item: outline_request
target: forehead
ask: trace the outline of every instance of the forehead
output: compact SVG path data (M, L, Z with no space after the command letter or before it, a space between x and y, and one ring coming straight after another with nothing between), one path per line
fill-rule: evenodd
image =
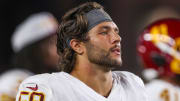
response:
M92 28L89 32L101 29L105 28L114 29L118 29L117 25L112 21L105 21L107 22L103 22L99 24Z

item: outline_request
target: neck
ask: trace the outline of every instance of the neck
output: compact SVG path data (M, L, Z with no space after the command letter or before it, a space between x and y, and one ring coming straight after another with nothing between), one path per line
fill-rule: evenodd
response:
M110 70L108 71L101 69L100 68L102 67L98 67L93 64L85 64L81 63L80 65L79 63L77 64L76 65L71 73L71 75L77 78L83 82L88 86L98 93L102 95L103 96L107 97L109 94L112 88L112 83L113 81L112 76L112 72Z

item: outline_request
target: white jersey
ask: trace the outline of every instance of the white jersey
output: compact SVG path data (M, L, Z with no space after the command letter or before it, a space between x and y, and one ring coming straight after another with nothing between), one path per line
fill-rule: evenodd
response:
M154 80L149 83L147 84L146 85L147 92L150 97L149 96L150 100L148 101L180 101L180 88L169 83L161 80Z
M44 74L33 76L25 80L20 86L19 91L16 98L16 101L147 101L147 96L145 92L144 85L141 79L133 74L128 72L122 72L118 71L120 72L112 72L113 76L113 86L111 92L107 98L99 94L89 87L84 83L71 75L67 73L63 72L56 73L50 74Z
M15 101L15 100L19 86L22 81L26 78L32 75L33 74L28 71L20 69L11 69L13 70L9 70L0 75L0 101Z

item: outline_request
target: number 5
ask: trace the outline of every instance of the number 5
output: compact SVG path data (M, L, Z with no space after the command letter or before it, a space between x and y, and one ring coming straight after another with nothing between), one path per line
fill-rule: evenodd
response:
M33 93L22 91L20 94L19 101L44 101L45 96L44 95L43 93L39 92L31 92Z

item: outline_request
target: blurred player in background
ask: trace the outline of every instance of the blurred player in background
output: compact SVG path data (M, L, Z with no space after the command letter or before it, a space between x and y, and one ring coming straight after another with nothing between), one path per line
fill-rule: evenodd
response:
M27 79L20 86L16 101L67 101L147 101L147 97L145 92L144 85L141 79L135 75L131 73L123 71L116 71L112 72L112 69L120 67L122 63L121 56L121 38L119 35L119 30L117 26L113 21L109 15L105 12L102 6L94 2L89 2L81 5L77 7L72 9L63 16L62 21L60 25L58 36L57 45L59 54L62 54L62 59L59 65L62 71L62 72L50 74L43 74L34 76Z
M145 28L143 32L139 37L137 47L138 54L140 57L142 63L147 70L148 70L154 71L155 72L149 72L147 76L157 76L157 79L153 79L153 80L146 84L147 91L149 95L150 100L148 101L180 101L180 19L172 19L168 18L170 19L163 19L156 21Z
M18 88L21 82L26 78L33 75L33 74L26 70L22 69L13 69L8 71L7 71L1 74L0 77L0 101L15 101L17 92L18 90Z
M59 56L57 53L56 42L57 38L57 34L56 34L58 26L58 22L57 21L53 15L47 12L39 12L41 13L34 14L29 17L17 27L12 37L11 43L12 41L12 47L15 53L15 55L12 60L15 67L20 67L25 68L36 74L38 73L51 72L57 71L57 65L59 60Z
M47 12L40 12L42 13L34 14L29 17L22 23L17 27L12 37L12 47L15 53L15 55L13 58L13 67L19 67L18 69L14 69L8 70L0 76L0 101L15 101L15 99L19 85L23 80L29 76L33 75L33 73L37 73L52 72L57 71L57 67L59 56L57 53L56 42L57 38L56 33L58 26L57 20L53 17L53 15Z
M163 5L164 6L160 5L162 6L158 5L160 6L154 7L149 11L144 14L143 15L139 20L138 19L135 27L140 33L144 27L147 26L155 21L166 18L180 18L180 15L178 11L176 11L178 10L172 7Z

